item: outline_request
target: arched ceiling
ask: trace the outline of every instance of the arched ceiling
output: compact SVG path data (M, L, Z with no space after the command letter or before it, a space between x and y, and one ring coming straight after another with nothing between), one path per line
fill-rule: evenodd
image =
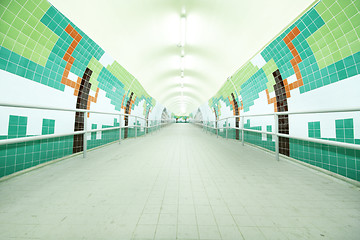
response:
M132 74L137 78L149 94L176 114L183 115L188 114L215 94L226 80L230 76L309 6L314 0L180 0L49 0L52 4L73 22ZM181 79L181 52L183 48L184 55L183 59L184 77ZM185 28L181 28L182 16L185 21ZM182 48L180 43L184 35L185 41Z

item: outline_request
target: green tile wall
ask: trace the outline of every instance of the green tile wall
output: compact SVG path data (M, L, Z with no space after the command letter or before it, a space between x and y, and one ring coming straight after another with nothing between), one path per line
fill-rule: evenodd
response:
M155 106L156 102L144 89L137 79L133 76L116 61L107 67L103 66L99 61L105 53L103 49L46 0L0 0L0 71L5 71L22 77L28 80L50 87L64 93L66 87L61 81L67 63L63 58L73 39L65 30L69 23L82 37L72 54L75 60L69 72L82 77L87 67L93 71L90 78L91 90L95 92L99 89L105 92L105 96L116 109L120 112L123 98L133 92L135 101L132 105L132 109L139 106L144 108L144 116ZM25 143L1 146L0 151L0 177L48 161L65 156L72 153L73 136ZM21 137L27 137L27 120L29 116L20 116L10 115L8 135L0 137L2 139ZM96 139L96 133L91 133L91 139L87 142L90 149L119 139L119 134L117 130L101 131L101 139ZM43 135L56 133L56 127L61 126L62 122L43 118L41 133ZM109 127L98 122L93 128L100 126L104 128ZM129 129L129 137L134 137L134 129ZM143 135L144 131L138 130L138 136ZM113 126L119 126L115 121ZM76 108L76 101L72 107ZM144 104L138 105L144 100ZM91 107L97 103L91 103Z
M299 88L301 93L311 91L324 86L360 74L360 15L359 11L360 1L358 0L353 1L347 0L336 1L332 0L323 0L316 4L301 16L283 32L279 35L263 49L260 53L267 63L260 69L249 61L233 74L231 78L236 86L237 92L242 98L245 112L253 105L254 100L259 99L259 92L267 89L272 93L274 81L271 75L272 71L279 69L283 79L285 79L294 74L294 70L290 62L293 56L283 40L283 39L295 26L300 30L300 34L292 41L302 60L302 62L298 65L305 85ZM217 103L221 100L228 102L228 97L236 91L230 82L226 81L216 94L209 100L208 104L210 108L217 108Z
M207 104L211 111L215 111L218 120L228 116L222 116L222 107L233 109L229 101L232 93L242 99L244 109L240 114L248 112L260 95L266 90L270 93L274 91L275 82L272 73L278 68L283 80L295 74L294 67L290 62L294 57L283 39L296 27L301 32L291 41L299 55L302 61L297 64L302 77L303 85L299 87L300 94L311 92L328 85L342 81L360 74L360 0L321 0L312 6L300 16L258 53L264 60L263 66L254 66L250 59L230 77L235 86L227 79L222 86L214 96L210 98ZM352 179L359 180L359 152L342 148L331 147L302 141L290 140L290 156L300 160L326 169ZM353 119L338 119L336 123L336 138L328 140L360 144L360 139L354 139ZM262 141L262 134L246 132L244 137L246 141L274 151L274 143L269 133L266 141ZM321 138L320 122L309 122L307 126L308 137ZM228 138L235 138L235 131L228 131ZM261 130L260 126L251 128ZM245 126L250 128L250 121ZM226 106L220 106L223 101ZM268 125L267 132L271 130ZM293 110L290 103L289 109ZM219 134L224 138L224 133ZM263 108L261 105L258 109Z
M304 162L333 172L358 181L360 180L360 151L310 142L300 140L290 139L290 157L291 157ZM358 144L360 144L360 139L354 139L354 128L353 119L339 119L335 121L336 131L336 138L321 138L320 122L308 122L308 137L333 141L337 141ZM272 135L267 133L267 139L265 142L262 138L262 134L260 133L249 132L245 131L244 134L244 140L249 143L257 145L272 151L275 151L275 143L272 139ZM245 129L264 130L259 126L250 127L250 119L244 125ZM228 129L228 139L235 139L235 129ZM221 133L219 130L219 137L226 138L225 130ZM266 127L266 132L272 132L272 126L270 125ZM216 131L210 130L212 133L216 134ZM241 139L241 130L240 132L240 141Z
M72 154L73 148L73 136L61 137L35 141L31 141L22 143L3 145L0 146L0 177L2 177L37 165L43 163L59 158ZM23 116L10 115L9 120L8 135L4 136L0 136L0 139L6 139L24 137L29 137L33 135L27 135L27 117ZM54 132L55 121L51 119L43 119L42 124L42 135L55 133Z
M338 147L295 140L291 140L290 149L291 156L305 162L331 171L355 180L360 180L360 151ZM335 121L336 134L336 138L325 138L321 137L320 126L321 122L308 122L308 137L334 141L344 142L356 144L360 144L360 139L354 139L354 132L353 119L339 119Z

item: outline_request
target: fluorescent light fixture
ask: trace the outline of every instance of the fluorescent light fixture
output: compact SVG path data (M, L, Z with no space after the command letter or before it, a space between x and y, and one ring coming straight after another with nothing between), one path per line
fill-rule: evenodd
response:
M177 83L182 84L184 82L184 78L178 77L177 78L176 77Z
M185 51L183 47L181 50L181 57L184 57L185 55Z
M181 35L180 43L181 47L184 47L185 46L186 38L186 18L185 14L182 14L180 21L180 37Z
M183 73L184 72L185 66L185 61L184 57L181 57L180 60L180 69Z

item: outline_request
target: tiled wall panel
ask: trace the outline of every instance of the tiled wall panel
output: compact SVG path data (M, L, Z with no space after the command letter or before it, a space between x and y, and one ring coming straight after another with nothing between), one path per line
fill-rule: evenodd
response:
M128 72L98 45L46 0L1 0L0 8L0 102L9 102L19 104L39 105L53 107L88 109L98 111L116 111L120 113L127 113L155 120L160 119L164 107L149 96L137 79ZM67 133L84 129L84 117L88 118L88 129L98 129L119 126L118 116L103 115L62 112L44 111L0 107L0 139L4 139L49 134ZM38 141L0 146L0 177L55 159L81 151L84 140L82 136L74 136ZM89 148L93 148L119 139L119 130L110 130L90 134L86 140ZM140 119L136 122L132 117L126 120L129 126L144 124ZM135 137L135 129L130 127L125 136L123 130L122 137ZM138 136L144 135L144 128L139 128L137 132ZM123 125L126 119L121 119Z
M360 107L360 0L322 0L317 2L291 24L255 56L234 73L231 77L207 103L199 108L204 121L224 118L237 112L241 114L264 113L291 111L319 110L333 108L343 108ZM328 140L360 144L360 112L347 113L296 115L286 115L279 120L279 131L295 136L319 138ZM360 151L358 151L295 140L289 140L280 138L280 153L359 181L360 177ZM245 128L266 131L274 131L274 119L254 117L245 120ZM274 150L274 140L270 135L246 132L245 141L261 146L270 150ZM235 133L229 131L228 138L238 138ZM234 118L229 124L235 126ZM225 136L224 131L220 131L220 136ZM224 126L224 122L220 122L218 126ZM232 95L237 97L232 100Z

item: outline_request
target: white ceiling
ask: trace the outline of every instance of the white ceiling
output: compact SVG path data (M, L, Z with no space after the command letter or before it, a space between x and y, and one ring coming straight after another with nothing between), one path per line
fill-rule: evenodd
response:
M49 0L52 4L137 78L149 94L176 114L188 114L215 94L226 80L230 76L309 6L314 0L100 0ZM182 11L186 11L186 34L183 89L180 83L180 62L181 48L177 47L181 39L180 28L180 20Z

